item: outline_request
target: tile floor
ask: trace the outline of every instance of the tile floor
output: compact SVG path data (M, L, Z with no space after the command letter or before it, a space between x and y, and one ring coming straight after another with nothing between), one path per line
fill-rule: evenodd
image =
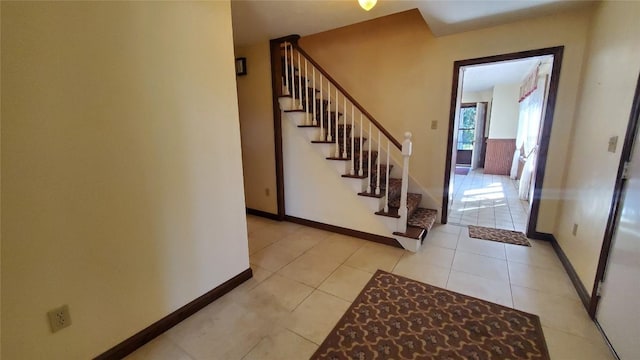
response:
M507 176L484 174L482 169L471 170L467 175L455 175L453 201L451 205L448 219L450 223L465 225L474 225L520 231L525 231L528 218L528 211L529 203L518 199L517 181L512 180Z
M224 359L308 359L320 344L372 275L378 268L421 281L539 315L552 359L613 359L600 334L589 318L551 246L545 242L533 241L532 248L469 238L466 228L452 225L437 225L428 236L420 252L412 253L403 250L285 222L281 223L248 215L250 259L254 277L229 293L168 331L131 355L127 359L189 360Z

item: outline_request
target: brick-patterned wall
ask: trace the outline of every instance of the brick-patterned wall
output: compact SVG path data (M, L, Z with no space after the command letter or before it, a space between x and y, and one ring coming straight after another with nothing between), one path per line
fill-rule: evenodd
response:
M515 139L487 139L484 174L509 175L511 168L513 156L515 149Z

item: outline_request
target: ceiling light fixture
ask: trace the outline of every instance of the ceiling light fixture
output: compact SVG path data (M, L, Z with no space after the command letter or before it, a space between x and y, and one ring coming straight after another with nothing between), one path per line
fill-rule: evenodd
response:
M358 0L359 5L365 10L368 11L370 10L376 5L377 1L378 0Z

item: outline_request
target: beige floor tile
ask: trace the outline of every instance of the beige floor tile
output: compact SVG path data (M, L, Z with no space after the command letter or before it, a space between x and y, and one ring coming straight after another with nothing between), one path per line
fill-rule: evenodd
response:
M163 334L156 338L125 358L127 360L195 360L170 340L167 336Z
M248 295L255 298L265 298L270 300L286 309L291 310L295 309L313 290L313 288L293 280L287 278L278 274L274 274L252 290Z
M278 246L286 248L294 252L301 253L311 248L327 237L326 233L315 229L311 229L315 232L310 232L301 230L291 233L284 237L276 243Z
M551 359L574 360L614 360L615 358L610 351L603 340L597 341L593 341L552 328L543 326L543 330Z
M486 256L465 252L467 251L457 250L453 262L452 269L483 277L487 279L500 280L507 282L509 282L509 269L507 266L507 261Z
M181 348L195 359L211 360L216 359L239 359L249 352L261 339L269 333L271 322L257 313L243 306L232 303L225 307L223 311L214 312L207 318L202 318L195 322L184 322L169 330L166 334Z
M252 240L250 234L249 237L249 243L248 241L249 254L253 254L261 250L274 243L276 241L272 241L267 239L257 238Z
M442 247L452 249L456 249L458 241L458 234L449 233L445 232L438 232L430 231L424 241L423 244Z
M326 292L346 300L353 301L372 277L372 274L361 270L349 267L350 266L341 265L317 288Z
M560 330L595 341L599 339L600 335L593 322L589 317L586 311L579 300L574 300L561 296L553 295L515 285L512 285L514 307L520 310L532 313L539 315L543 325Z
M275 221L271 220L261 217L249 215L248 214L246 218L247 222L247 228L248 234L251 234L263 228L268 224L273 222Z
M425 259L415 254L405 253L392 272L395 274L403 276L429 284L444 288L447 282L450 270L446 268L431 265L425 261Z
M522 263L543 268L550 268L563 269L563 267L552 247L548 244L533 240L529 240L532 245L531 247L517 245L505 244L505 248L508 261Z
M504 244L499 242L487 240L473 238L469 237L467 232L467 234L461 234L457 245L457 249L467 252L496 258L501 259L506 259L506 256Z
M415 254L423 259L425 263L434 266L442 267L446 269L450 269L453 261L455 250L450 249L431 245L427 244L423 244L420 250Z
M366 244L359 249L350 257L346 260L345 265L346 265L372 273L373 273L379 269L387 271L391 271L405 251L394 247L372 243L373 244Z
M250 263L254 264L273 272L277 271L291 262L296 258L302 254L305 250L293 249L280 246L277 244L273 244L255 253L250 255Z
M435 224L431 230L433 232L442 232L451 234L455 235L459 235L461 230L462 230L462 227L456 225L448 224Z
M510 287L509 283L503 280L495 280L489 279L459 271L451 270L446 288L450 290L509 307L513 307Z
M324 239L308 251L309 253L316 254L340 263L344 262L349 257L365 244L366 241L342 235L333 235Z
M242 360L272 360L289 359L294 360L298 359L303 360L307 360L314 353L318 346L312 342L303 338L287 329L282 329L276 330L261 340Z
M293 312L289 318L284 323L286 327L295 333L320 345L350 305L349 302L329 294L316 290L302 303Z
M340 266L341 264L316 253L305 253L279 271L278 272L279 274L315 288L319 286L334 270Z
M551 294L564 296L574 300L579 300L578 295L568 276L563 270L555 268L548 269L540 268L525 264L512 262L508 263L510 279L511 284L532 289Z
M254 288L273 274L274 273L261 267L256 265L252 265L251 267L253 275L250 279L246 281L237 287L230 293L227 295L232 296L237 293L249 291Z

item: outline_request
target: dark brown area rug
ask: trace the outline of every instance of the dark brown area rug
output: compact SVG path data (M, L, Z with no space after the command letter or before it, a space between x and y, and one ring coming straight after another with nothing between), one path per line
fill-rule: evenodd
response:
M531 246L527 238L524 233L515 231L478 226L468 225L469 236L473 238L489 240L506 243L517 245L527 246Z
M497 359L550 359L538 316L530 314L378 270L315 353L311 359Z

